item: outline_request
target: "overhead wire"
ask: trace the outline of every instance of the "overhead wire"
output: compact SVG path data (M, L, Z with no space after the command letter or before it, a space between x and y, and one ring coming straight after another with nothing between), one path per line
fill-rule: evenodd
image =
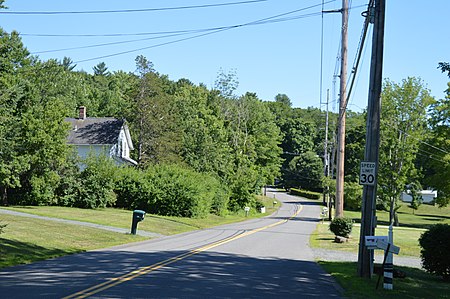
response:
M172 32L180 32L156 37L143 38L124 41L113 42L96 44L90 45L73 47L56 49L40 51L33 52L30 54L39 54L64 51L81 49L122 44L137 42L149 40L159 39L172 37L191 34L194 33L201 32L218 31L231 29L241 27L250 26L289 21L297 19L315 16L320 13L312 13L308 14L286 18L275 19L251 24L244 24L227 26L211 28L194 30L174 31Z
M112 57L135 52L158 47L171 44L177 43L201 37L237 28L246 26L263 24L267 23L272 20L277 18L284 17L283 20L291 20L296 18L296 16L287 18L285 17L286 16L299 12L320 6L322 4L317 4L306 7L298 9L268 17L242 24L230 26L215 30L180 39L169 41L162 43L139 48L137 49L133 49L95 57L76 61L73 63L79 63ZM313 15L320 15L320 13L316 13L308 14L308 16ZM336 0L331 0L324 3L334 2ZM303 15L297 18L303 18L307 16Z
M365 16L363 27L360 40L358 45L357 52L352 69L349 80L347 82L347 87L350 81L350 83L348 90L346 103L345 108L346 109L349 102L349 100L348 100L351 96L351 92L352 92L356 77L357 72L360 62L364 47L365 42L367 35L368 30L370 21L370 17L369 14ZM374 0L370 0L367 6L367 10L369 11L373 5L374 4Z
M80 11L4 11L0 11L0 14L21 15L54 15L77 14L97 14L120 13L125 13L148 12L164 11L173 10L196 9L201 8L205 8L225 6L238 5L254 3L270 1L268 0L248 0L246 1L232 2L213 4L209 4L186 6L167 7L157 8L131 9L109 10L102 10Z

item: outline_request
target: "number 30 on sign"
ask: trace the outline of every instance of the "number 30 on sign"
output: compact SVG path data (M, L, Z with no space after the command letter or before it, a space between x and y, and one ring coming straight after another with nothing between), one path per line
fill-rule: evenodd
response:
M360 184L363 185L371 185L371 186L375 185L375 171L376 163L374 162L361 162L360 167Z

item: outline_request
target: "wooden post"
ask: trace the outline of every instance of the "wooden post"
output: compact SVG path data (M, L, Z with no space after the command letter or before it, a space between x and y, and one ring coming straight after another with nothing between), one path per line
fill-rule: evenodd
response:
M342 0L342 14L341 43L341 59L340 82L340 98L339 109L338 132L337 170L336 185L335 213L335 217L343 217L344 195L344 170L345 148L346 107L347 105L346 87L347 65L348 31L348 0Z
M371 277L373 272L373 250L369 250L365 245L365 236L373 236L375 229L376 199L378 166L379 156L380 132L381 96L382 82L383 51L384 41L385 0L375 0L375 16L372 43L372 53L370 75L370 81L368 103L366 132L365 161L370 162L375 162L375 185L364 185L362 203L362 214L360 236L358 260L358 275L362 277Z

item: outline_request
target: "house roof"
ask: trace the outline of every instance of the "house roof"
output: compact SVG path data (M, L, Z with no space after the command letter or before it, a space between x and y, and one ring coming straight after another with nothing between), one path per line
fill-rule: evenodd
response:
M66 118L65 120L70 123L72 127L68 137L68 144L85 145L108 145L117 143L120 132L126 121L108 117L100 118L88 118L83 119L75 118Z

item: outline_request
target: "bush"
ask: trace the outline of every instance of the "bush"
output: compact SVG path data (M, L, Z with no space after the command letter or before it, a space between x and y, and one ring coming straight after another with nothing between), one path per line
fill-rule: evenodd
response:
M352 219L344 217L339 217L341 218L336 218L332 220L329 227L330 231L334 233L336 236L349 237L350 234L352 230L353 224L353 223Z
M450 281L450 225L446 224L437 224L430 227L427 231L423 233L419 239L419 243L421 247L421 256L423 267L430 273L442 276L445 281Z
M82 208L101 208L114 205L116 198L114 191L115 176L118 169L118 167L110 158L103 156L91 156L86 159L86 168L81 172L80 176L81 184L78 197L74 203L74 206Z
M295 195L303 197L310 199L314 199L316 200L320 199L322 195L321 193L309 191L297 189L295 188L291 188L289 192L291 195Z

